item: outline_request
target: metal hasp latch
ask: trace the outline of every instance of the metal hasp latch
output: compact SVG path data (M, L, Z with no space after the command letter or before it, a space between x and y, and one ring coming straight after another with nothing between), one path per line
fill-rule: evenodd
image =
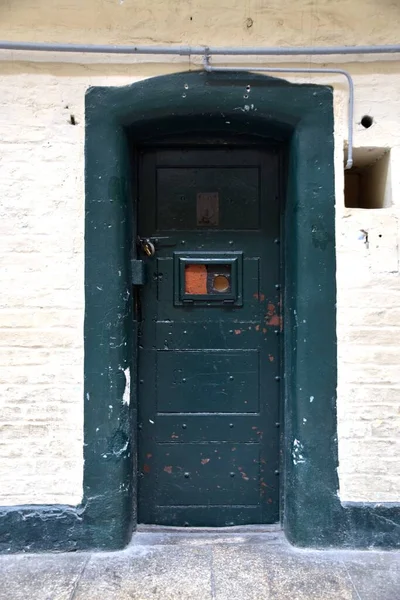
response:
M145 272L145 266L144 261L136 259L131 259L131 271L132 285L140 286L145 285L146 281Z

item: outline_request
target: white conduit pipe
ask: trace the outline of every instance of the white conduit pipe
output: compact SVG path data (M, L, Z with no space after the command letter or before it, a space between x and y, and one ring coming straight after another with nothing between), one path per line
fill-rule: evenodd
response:
M400 45L380 45L317 47L224 47L159 45L150 46L142 45L111 45L54 43L5 41L0 41L0 50L30 51L47 52L76 53L109 54L128 54L179 55L183 56L198 55L204 55L207 51L210 55L253 56L293 56L316 55L387 54L393 54L400 53Z

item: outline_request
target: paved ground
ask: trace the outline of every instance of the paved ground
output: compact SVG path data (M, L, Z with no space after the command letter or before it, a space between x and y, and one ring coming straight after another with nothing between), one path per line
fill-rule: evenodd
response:
M0 600L245 600L400 600L400 552L306 551L292 548L277 529L262 532L257 528L242 528L228 532L189 530L168 532L150 529L136 533L131 544L125 551L110 553L92 553L25 555L4 556L0 558Z

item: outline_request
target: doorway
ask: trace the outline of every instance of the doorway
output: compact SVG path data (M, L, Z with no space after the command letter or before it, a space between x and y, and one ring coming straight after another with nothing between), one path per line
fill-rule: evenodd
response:
M343 507L338 496L336 406L336 321L333 91L325 86L291 83L250 73L185 72L145 79L124 87L93 87L87 91L85 105L85 325L84 454L83 503L75 517L81 546L114 549L127 544L138 522L137 499L145 463L136 464L138 443L138 390L143 386L137 381L139 344L132 295L144 295L139 259L147 259L136 253L137 213L132 214L132 195L136 196L139 155L131 156L131 149L173 138L174 144L187 144L189 131L206 139L233 136L245 146L258 141L264 148L271 140L284 149L286 170L283 174L285 203L281 251L284 256L284 330L280 342L284 359L284 376L281 382L284 426L281 438L283 491L280 511L282 526L288 539L296 545L317 547L376 544L375 530L381 533L380 544L389 538L381 524L392 509ZM250 84L252 109L243 108L243 96ZM72 527L60 512L70 540ZM142 238L155 230L141 230ZM197 305L187 311L203 310ZM177 304L174 314L184 309ZM144 521L141 502L140 521ZM240 312L240 307L225 309ZM215 192L209 188L200 193Z
M277 522L279 518L279 473L281 285L280 227L281 223L280 157L277 146L213 145L145 147L138 154L138 251L145 264L147 281L138 294L136 308L139 342L138 365L138 467L139 471L138 522L174 526L224 526Z

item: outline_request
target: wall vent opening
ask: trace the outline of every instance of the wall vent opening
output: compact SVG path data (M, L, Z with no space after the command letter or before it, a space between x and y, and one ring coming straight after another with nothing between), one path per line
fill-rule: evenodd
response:
M388 148L366 147L353 149L353 155L354 163L352 168L345 171L345 206L349 208L374 209L389 207L392 203L391 193L390 156L390 151ZM345 152L345 160L347 160L347 152Z

